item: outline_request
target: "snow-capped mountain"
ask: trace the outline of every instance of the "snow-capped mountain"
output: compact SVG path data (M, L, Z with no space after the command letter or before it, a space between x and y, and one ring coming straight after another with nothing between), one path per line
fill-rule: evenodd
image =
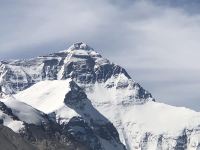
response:
M175 107L156 102L150 93L144 89L130 77L124 68L111 62L103 57L87 44L81 42L74 44L66 50L43 56L26 60L9 60L0 62L0 82L3 88L2 90L5 95L1 98L2 124L21 134L26 139L37 145L41 145L42 141L47 139L51 141L49 145L52 146L52 139L56 139L60 145L65 146L72 142L72 148L77 143L81 144L81 148L90 149L120 150L122 149L133 150L137 149L142 150L174 150L172 149L181 150L196 150L200 149L200 113L184 108ZM42 139L39 134L34 135L36 130L40 130L43 129ZM40 141L39 144L35 141Z

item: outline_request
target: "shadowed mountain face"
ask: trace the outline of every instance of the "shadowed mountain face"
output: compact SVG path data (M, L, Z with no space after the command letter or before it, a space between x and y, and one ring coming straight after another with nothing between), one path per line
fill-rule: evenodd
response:
M79 127L81 134L84 137L79 137L79 139L88 139L84 142L90 142L87 144L92 143L89 141L93 141L94 145L93 144L93 149L101 149L101 141L99 141L98 137L101 137L100 138L108 141L114 145L113 148L120 149L124 149L126 148L121 145L117 144L120 143L119 135L117 131L111 122L100 113L94 108L91 102L87 97L87 96L84 92L76 83L72 81L69 86L71 90L67 93L65 97L64 102L69 108L71 108L77 112L80 116L81 117L72 118L68 124L66 126L68 131L76 132L74 133L77 134L77 131L73 130L73 124L74 124Z
M2 150L57 150L88 150L89 148L78 142L73 142L69 140L67 145L64 144L60 142L56 139L47 139L40 137L39 136L39 139L43 139L36 142L32 142L28 140L21 137L21 135L14 132L9 128L4 126L0 125L0 147L4 149ZM34 132L38 132L36 129ZM43 134L41 132L40 136ZM41 130L38 127L39 131Z
M111 62L103 57L92 48L84 43L80 42L74 44L66 50L51 54L27 60L21 60L1 61L0 66L0 82L2 86L2 92L0 100L0 116L1 124L10 128L21 135L21 137L41 150L47 149L50 150L58 149L87 150L161 150L200 150L200 114L194 111L184 108L179 108L156 102L150 93L143 88L130 77L124 68Z
M0 149L7 150L38 150L38 149L27 141L26 141L18 134L14 132L9 128L2 125L0 125Z

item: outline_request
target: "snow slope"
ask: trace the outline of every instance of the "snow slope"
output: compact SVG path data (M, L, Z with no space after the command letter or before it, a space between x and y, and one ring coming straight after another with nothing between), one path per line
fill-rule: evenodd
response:
M130 140L127 142L133 147L140 147L139 143L143 144L137 139L142 136L146 136L146 133L150 133L148 140L153 140L147 142L148 149L156 149L159 144L159 139L162 134L162 141L167 143L163 146L159 146L163 149L177 149L178 139L177 141L173 140L178 138L183 135L186 134L188 142L185 146L181 147L183 149L187 147L187 149L199 149L200 137L199 129L200 123L200 113L184 108L175 107L160 103L148 102L146 104L127 108L125 111L122 111L123 116L122 118L123 126L126 126L126 134L129 139L135 135L137 135L136 139ZM195 139L189 134L194 133L198 138ZM197 131L195 134L195 129Z
M13 116L11 116L7 114L2 111L0 111L0 120L2 120L4 126L6 126L10 128L15 132L17 133L24 128L23 122L18 120L13 119Z
M71 79L63 81L62 80L58 80L52 81L47 80L39 82L38 83L23 91L13 96L20 101L24 102L32 106L37 109L42 111L46 113L50 113L64 106L64 100L66 93L70 92L69 83L71 80Z
M175 107L160 103L156 102L148 102L142 105L132 105L126 106L111 104L96 105L96 108L103 114L108 117L118 130L120 134L121 141L128 147L126 148L132 150L137 149L146 149L150 150L157 149L176 149L180 144L180 149L199 149L200 137L200 113L195 111L184 108ZM181 137L185 137L185 142L181 141Z
M46 121L46 118L44 117L44 113L43 113L32 107L26 104L27 103L19 102L18 100L14 99L5 99L7 100L2 100L7 107L11 108L13 114L18 117L21 121L23 121L29 124L42 125L40 124L43 124L41 123Z
M59 80L51 81L47 80L39 82L36 84L25 90L18 93L19 94L14 95L15 98L20 101L26 103L39 110L47 114L49 114L55 112L57 120L58 120L63 123L67 123L72 117L79 116L74 110L66 106L64 102L65 96L71 89L70 90L69 84L71 81L71 79L67 79L69 80Z
M18 101L15 97L11 96L6 96L6 98L1 98L0 101L1 106L0 104L1 111L0 109L1 118L3 122L3 125L8 127L12 129L14 131L18 133L24 129L25 128L25 124L23 123L38 125L40 125L44 123L48 123L48 119L47 118L43 112L41 112L25 103Z

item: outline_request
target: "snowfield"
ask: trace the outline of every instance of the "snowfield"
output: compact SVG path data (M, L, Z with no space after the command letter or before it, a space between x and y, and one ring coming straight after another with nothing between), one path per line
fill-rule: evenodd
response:
M68 93L70 89L69 86L69 82L71 81L70 79L65 81L61 80L51 81L47 80L39 82L36 84L35 84L29 88L13 96L18 100L24 102L39 110L44 112L45 113L50 113L64 106L64 100L66 93Z
M88 91L88 96L92 101L93 104L97 109L100 112L110 120L115 126L119 132L121 141L131 150L140 149L140 150L144 148L149 150L153 150L158 148L159 145L160 149L176 149L176 146L178 143L177 139L181 138L185 133L187 136L188 143L186 143L188 150L193 149L199 149L200 137L200 113L183 107L176 107L161 103L150 101L143 104L128 103L128 105L123 103L119 103L119 97L115 96L119 94L115 91L110 89L103 89L102 83L101 85L95 85L95 89L93 93ZM119 95L121 100L123 99L126 103L126 97L124 98L121 97L123 95ZM99 93L96 97L94 93ZM98 92L95 90L99 90ZM144 142L143 140L147 140Z
M47 80L43 81L37 83L31 87L23 91L18 93L19 94L14 95L15 98L20 101L26 103L35 108L47 114L55 113L56 115L57 121L58 119L60 123L67 123L71 118L75 116L79 116L79 114L77 113L72 109L66 106L64 102L65 96L70 90L69 83L73 80L69 79L67 80L57 80L51 81Z

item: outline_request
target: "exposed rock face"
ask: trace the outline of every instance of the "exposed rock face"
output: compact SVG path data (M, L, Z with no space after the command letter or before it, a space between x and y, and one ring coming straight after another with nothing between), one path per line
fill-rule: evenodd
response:
M28 142L23 139L20 135L14 132L9 128L2 125L0 125L0 145L1 149L6 150L38 150L37 148Z
M85 143L81 143L77 140L69 136L70 134L68 131L58 124L54 122L49 122L49 124L46 124L39 126L31 124L26 124L26 128L22 131L21 130L20 134L25 140L30 142L31 143L36 147L41 150L67 150L86 150L90 149Z

